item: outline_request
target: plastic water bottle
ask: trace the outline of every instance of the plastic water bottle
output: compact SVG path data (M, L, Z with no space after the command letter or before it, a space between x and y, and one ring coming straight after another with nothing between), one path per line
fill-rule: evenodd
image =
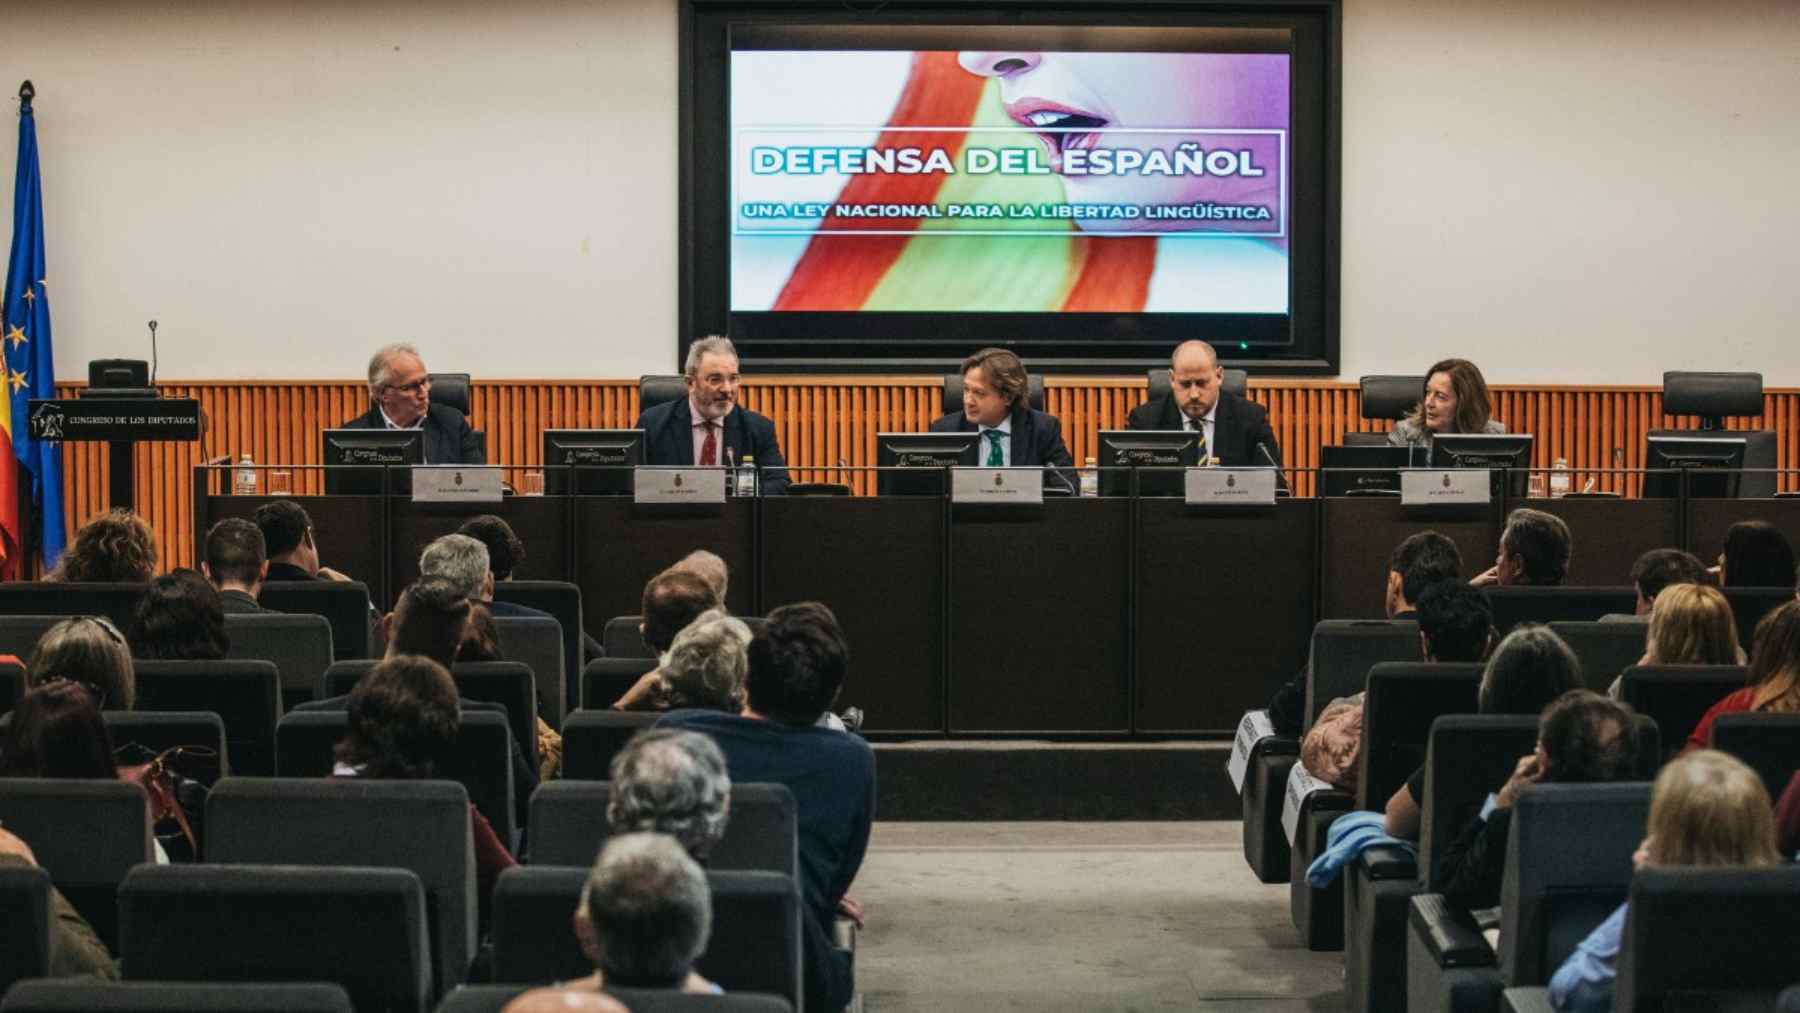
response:
M256 495L258 491L258 474L250 454L244 452L241 456L235 476L235 491L237 495L250 496Z
M742 459L742 463L738 469L734 478L735 489L733 495L741 497L755 497L757 478L755 461L753 455L745 455Z
M1090 456L1085 459L1085 463L1080 475L1080 496L1085 497L1094 497L1098 496L1099 477L1095 458Z
M1554 460L1549 483L1551 497L1556 498L1564 497L1572 490L1572 477L1567 459L1559 457Z

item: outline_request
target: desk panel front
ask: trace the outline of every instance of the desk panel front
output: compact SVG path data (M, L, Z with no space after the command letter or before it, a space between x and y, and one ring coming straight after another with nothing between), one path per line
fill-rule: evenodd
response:
M650 578L696 549L707 549L724 558L730 572L726 606L735 615L754 615L756 578L753 538L754 500L734 498L716 506L638 506L630 497L577 497L573 579L581 587L586 631L599 640L610 617L640 614L644 586Z
M418 577L420 555L434 539L454 532L472 517L490 513L505 520L527 546L525 558L512 575L518 579L571 581L567 497L510 496L495 504L450 504L416 503L405 497L395 497L391 510L393 537L391 573L396 589L403 589Z
M207 497L204 501L205 523L198 528L199 558L204 558L204 535L216 521L235 516L253 520L257 507L282 498L300 505L310 518L321 564L367 585L372 603L385 613L392 605L384 575L384 550L387 543L382 496L227 496Z
M1394 547L1415 532L1433 530L1445 535L1457 544L1462 560L1462 576L1464 581L1494 566L1503 512L1500 503L1469 507L1405 508L1397 497L1335 497L1322 500L1324 512L1320 553L1322 603L1318 619L1385 619L1383 600L1389 558Z

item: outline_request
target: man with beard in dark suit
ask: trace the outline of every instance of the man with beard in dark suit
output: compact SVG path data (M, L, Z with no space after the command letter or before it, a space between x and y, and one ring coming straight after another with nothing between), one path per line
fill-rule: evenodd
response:
M1171 395L1149 401L1133 410L1127 419L1128 430L1184 430L1201 434L1202 460L1209 456L1220 466L1280 466L1280 450L1269 423L1267 409L1240 396L1223 390L1223 370L1211 345L1195 339L1177 346L1171 360Z
M689 347L684 370L687 396L643 410L634 427L645 431L644 464L668 467L714 466L739 467L753 461L758 471L758 482L764 496L785 494L790 481L771 419L737 404L739 389L739 359L728 338L713 336L698 339Z
M1045 491L1072 494L1078 489L1072 458L1060 435L1060 421L1054 416L1029 407L1028 377L1019 356L1002 349L990 348L977 352L962 362L963 410L943 416L929 425L932 432L979 432L976 463L983 467L1043 467L1051 471L1045 482Z
M447 405L430 403L431 379L415 346L402 343L381 347L369 361L368 384L371 406L366 413L343 424L346 429L404 430L415 429L422 431L424 463L438 465L473 465L485 463L485 451L482 440L461 412Z

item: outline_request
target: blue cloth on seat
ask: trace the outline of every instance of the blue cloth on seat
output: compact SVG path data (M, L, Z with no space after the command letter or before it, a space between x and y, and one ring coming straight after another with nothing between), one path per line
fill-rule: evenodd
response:
M1384 814L1370 811L1356 811L1343 814L1333 821L1327 833L1327 844L1325 849L1307 870L1307 881L1315 888L1326 887L1337 878L1343 866L1367 848L1379 845L1398 846L1416 857L1417 847L1415 843L1390 836L1384 830Z

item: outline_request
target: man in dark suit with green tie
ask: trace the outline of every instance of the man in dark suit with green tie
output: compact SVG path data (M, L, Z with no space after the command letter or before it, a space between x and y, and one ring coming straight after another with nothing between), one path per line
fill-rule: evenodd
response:
M978 432L977 464L986 467L1044 467L1052 470L1044 485L1047 492L1075 493L1077 486L1073 460L1060 435L1060 421L1053 415L1029 407L1028 377L1020 358L1010 351L990 347L974 353L962 363L963 410L943 416L929 425L931 432Z

